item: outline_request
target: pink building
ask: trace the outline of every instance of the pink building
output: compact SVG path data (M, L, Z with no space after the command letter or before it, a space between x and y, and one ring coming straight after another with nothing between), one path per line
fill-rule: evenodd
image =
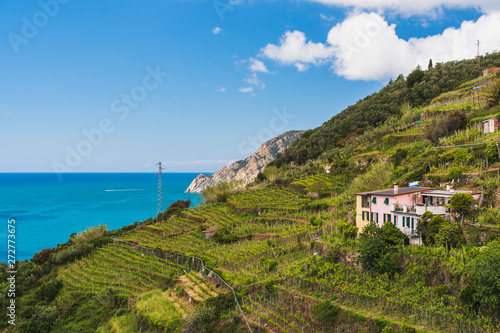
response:
M361 233L364 226L368 225L372 221L380 227L386 222L391 222L403 232L410 237L410 243L415 244L421 244L420 237L416 231L418 222L421 216L427 211L429 211L436 215L440 215L451 220L450 211L447 206L450 202L452 196L457 193L470 193L477 201L482 193L478 191L458 191L447 185L447 190L434 190L430 188L418 187L399 188L396 184L393 189L390 189L360 193L357 193L357 208L356 225Z
M422 204L422 199L420 194L424 191L431 190L431 188L421 187L414 187L400 188L395 184L393 189L390 189L360 193L355 193L360 199L357 206L361 205L361 207L357 209L356 225L358 226L360 231L371 221L373 221L380 227L387 221L397 224L398 220L397 212L401 210L406 212L418 204Z

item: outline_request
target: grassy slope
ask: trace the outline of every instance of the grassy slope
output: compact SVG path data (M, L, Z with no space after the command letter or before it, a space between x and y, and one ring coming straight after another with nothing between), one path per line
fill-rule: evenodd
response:
M387 121L345 140L340 147L338 159L331 163L333 176L325 176L320 166L324 161L284 172L293 178L291 187L263 186L231 196L226 204L207 204L191 209L161 224L144 223L120 235L122 239L158 250L194 255L203 259L207 267L212 268L238 291L245 314L251 325L272 332L302 331L309 332L332 331L334 326L344 332L380 332L387 324L398 329L403 325L412 326L422 331L456 332L461 327L477 327L478 331L486 330L477 319L464 317L459 297L466 262L472 259L477 250L450 250L409 247L395 249L401 268L401 274L394 277L382 276L363 271L356 262L358 242L344 237L337 229L338 222L347 220L349 211L354 208L351 194L364 186L381 187L394 181L423 180L438 183L452 167L461 167L465 173L485 173L484 150L477 148L465 152L465 159L456 159L462 152L458 150L446 151L434 149L431 143L421 139L429 120L415 124L423 111L438 119L446 114L446 110L436 111L449 98L457 99L474 81L435 99L427 108L403 109L401 117ZM124 332L131 329L152 332L179 326L195 309L189 299L201 302L218 293L218 288L208 277L190 272L186 263L159 259L150 253L144 253L125 246L110 244L75 262L60 265L56 268L57 278L64 282L57 298L36 298L45 281L53 278L54 271L47 277L41 267L35 288L26 290L20 301L36 306L54 306L57 311L53 315L35 312L40 321L53 317L53 331L73 329L90 332L94 330ZM326 298L332 301L331 309L336 309L334 324L320 320L312 311L314 304ZM460 132L448 136L445 143L489 142L497 136ZM225 244L204 240L202 229L224 229L237 238L236 242ZM407 151L406 166L393 168L386 162L399 148ZM304 194L315 191L336 194L320 200L314 200ZM343 254L336 264L328 256L328 250L340 247ZM481 117L481 107L466 108L469 118ZM322 219L322 227L313 227L308 221L313 215ZM78 295L79 302L63 301L69 295ZM96 309L96 316L84 315L88 309ZM449 293L435 295L445 285ZM125 302L136 300L135 305L128 309ZM112 288L119 296L105 294ZM230 313L219 320L230 321ZM414 170L422 168L422 172L416 175Z

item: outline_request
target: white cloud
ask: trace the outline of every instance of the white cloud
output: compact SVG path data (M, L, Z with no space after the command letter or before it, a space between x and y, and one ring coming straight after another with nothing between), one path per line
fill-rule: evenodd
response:
M244 79L244 82L248 83L250 85L255 87L259 89L265 89L265 84L260 80L259 79L256 73L252 73L247 79Z
M380 15L373 13L363 13L350 17L330 30L327 40L334 50L334 55L333 69L337 74L353 80L377 80L396 76L401 73L407 74L418 65L427 66L430 58L435 63L474 57L476 52L474 45L477 39L481 40L481 53L490 52L498 48L500 39L500 14L484 15L475 22L466 20L458 29L448 28L442 34L421 38L412 38L407 41L397 37L394 24L390 25Z
M301 72L306 71L308 68L308 66L304 64L300 63L296 63L294 64L298 71Z
M417 1L413 0L310 0L310 1L334 6L355 8L359 10L375 10L380 12L385 11L393 11L401 14L410 15L426 15L430 14L433 15L445 8L455 9L474 8L486 13L491 13L500 10L500 1L496 0L421 0Z
M323 44L306 41L306 37L304 33L299 31L288 31L280 38L279 45L268 44L260 50L260 56L285 64L294 65L298 63L307 64L319 64L323 63L332 56L332 50Z
M269 73L268 69L266 67L263 62L259 60L254 58L251 58L249 59L250 63L249 69L254 72L260 72Z
M334 26L328 34L326 43L317 43L307 42L305 34L299 31L287 32L280 40L280 46L269 44L261 50L261 56L271 59L285 65L293 65L300 71L306 70L308 64L330 64L334 72L339 75L351 80L382 80L391 77L395 77L401 73L408 74L418 65L427 66L429 59L433 59L433 63L472 58L476 53L475 43L478 38L481 42L481 53L491 52L498 49L500 45L500 13L484 15L475 22L466 20L459 28L448 28L440 34L423 38L412 38L407 41L397 36L394 24L389 24L381 15L374 13L361 13L348 17L345 21Z
M330 22L335 20L335 17L333 16L328 16L322 13L320 13L320 16L321 20L325 21Z
M217 92L224 92L227 90L223 87L218 87L214 90Z
M253 95L253 89L255 88L251 87L246 87L244 88L239 88L238 91L244 93L252 93Z
M212 33L216 35L220 33L221 31L222 33L222 29L219 27L215 27L212 31Z

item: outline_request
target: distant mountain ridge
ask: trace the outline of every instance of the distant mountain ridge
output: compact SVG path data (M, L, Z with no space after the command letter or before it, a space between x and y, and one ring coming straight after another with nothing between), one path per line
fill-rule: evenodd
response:
M226 182L238 180L243 180L244 184L252 183L257 176L269 163L275 159L278 153L283 153L285 149L291 146L300 136L304 131L295 130L286 132L263 143L256 152L247 158L235 162L228 167L223 167L211 176L201 174L194 179L186 191L186 193L199 193L208 187L215 185L222 182Z

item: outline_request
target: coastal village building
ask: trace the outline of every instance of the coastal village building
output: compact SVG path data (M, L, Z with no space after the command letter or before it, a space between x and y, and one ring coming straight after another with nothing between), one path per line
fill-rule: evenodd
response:
M486 76L497 73L500 73L500 68L498 67L490 67L492 68L485 69L483 72L483 76Z
M498 120L495 118L492 118L482 121L482 125L484 134L486 134L493 133L498 131Z
M482 192L462 191L455 190L449 186L444 190L435 190L431 188L421 187L413 187L399 188L395 184L393 189L389 189L360 193L356 193L356 225L360 231L373 220L380 228L386 222L391 222L400 230L405 234L409 236L411 244L421 244L420 236L416 232L418 221L423 214L427 211L431 211L433 214L442 216L449 220L454 221L450 209L445 206L449 204L452 196L456 193L470 193L477 200L480 196Z

